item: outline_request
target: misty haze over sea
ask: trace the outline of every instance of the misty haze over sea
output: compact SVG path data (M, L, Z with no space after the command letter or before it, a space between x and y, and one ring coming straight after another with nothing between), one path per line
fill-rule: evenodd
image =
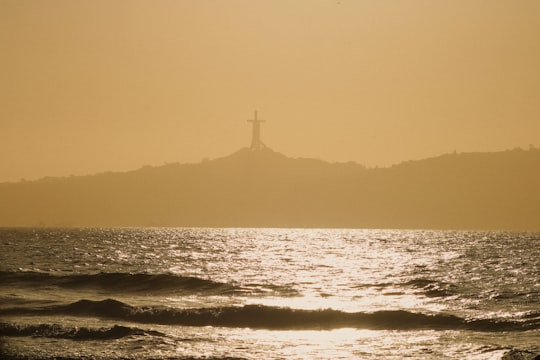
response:
M3 251L0 257L0 346L2 357L10 360L95 359L254 359L266 358L315 359L399 359L406 357L425 359L537 359L540 355L539 339L540 323L540 241L538 209L540 202L540 149L517 149L506 152L450 154L379 169L368 169L355 163L332 163L311 159L291 159L266 147L254 129L252 146L218 159L192 164L144 167L136 171L0 184L0 239ZM440 228L449 230L358 230L359 228ZM500 231L456 230L468 228L486 228Z
M540 360L540 0L443 1L315 0L276 1L124 0L101 1L77 0L0 0L0 360L222 360L301 359Z
M425 359L537 359L540 353L538 340L540 328L540 233L515 230L538 230L540 150L534 149L487 153L450 154L382 169L369 169L354 163L332 163L311 159L291 159L257 143L229 156L194 164L147 167L129 172L0 184L1 243L0 268L0 331L2 356L7 359L257 359L261 358L322 359L398 359L406 357ZM413 230L337 229L338 227L508 228L515 231ZM68 223L71 227L43 227Z

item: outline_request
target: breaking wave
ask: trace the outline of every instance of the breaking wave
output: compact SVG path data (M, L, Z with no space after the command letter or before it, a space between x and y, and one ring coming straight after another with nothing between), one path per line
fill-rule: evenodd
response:
M4 323L0 323L0 336L24 337L22 336L42 337L57 338L77 340L101 340L118 339L131 336L143 335L162 336L166 336L158 331L143 330L138 328L128 327L118 325L108 328L66 327L58 324L40 324L36 325Z
M86 288L107 290L112 292L143 293L178 292L207 292L223 294L229 294L246 291L240 286L194 277L171 274L117 273L78 274L68 275L55 275L47 273L33 272L0 272L1 283L5 285L12 284L18 286L55 286L68 289L81 289Z
M55 315L88 316L142 323L190 326L211 326L280 329L320 329L353 328L399 330L428 329L441 330L468 330L492 332L503 331L523 331L540 329L540 314L530 313L511 319L465 319L451 314L427 314L398 310L379 311L371 313L359 312L349 313L331 309L306 310L257 305L180 309L161 307L135 307L113 299L108 299L100 301L82 300L66 305L51 306L35 309L13 308L0 310L0 315Z

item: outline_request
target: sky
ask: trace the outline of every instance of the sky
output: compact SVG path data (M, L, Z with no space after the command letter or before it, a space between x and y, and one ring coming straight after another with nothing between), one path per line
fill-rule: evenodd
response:
M448 1L418 0L337 0L126 0L0 0L0 182L137 169L145 165L194 162L225 156L251 143L250 120L256 108L264 122L261 135L266 146L292 157L309 157L332 161L354 161L373 168L452 152L495 151L540 144L540 0L464 0Z

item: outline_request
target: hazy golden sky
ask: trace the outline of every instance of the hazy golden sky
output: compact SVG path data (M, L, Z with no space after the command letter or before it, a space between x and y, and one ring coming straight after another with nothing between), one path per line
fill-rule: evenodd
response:
M87 174L110 170L125 170L171 162L193 162L223 156L250 144L250 119L255 108L266 121L262 129L262 140L271 148L290 156L314 157L332 161L356 161L370 166L390 164L452 152L502 150L519 146L540 145L540 0L371 1L275 0L82 1L63 0L0 0L0 182L51 175Z

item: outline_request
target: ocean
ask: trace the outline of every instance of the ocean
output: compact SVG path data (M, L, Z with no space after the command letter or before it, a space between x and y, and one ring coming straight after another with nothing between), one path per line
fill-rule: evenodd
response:
M540 359L540 233L469 231L313 229L131 228L2 228L0 232L0 357L6 359L423 359Z

